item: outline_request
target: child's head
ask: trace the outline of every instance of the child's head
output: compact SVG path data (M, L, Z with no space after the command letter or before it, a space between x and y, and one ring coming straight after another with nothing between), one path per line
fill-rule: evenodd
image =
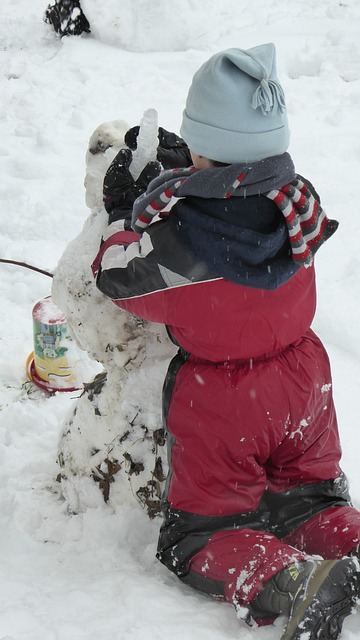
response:
M247 50L231 49L215 54L196 72L189 90L180 133L194 155L225 163L253 162L272 156L279 155L285 152L289 143L289 133L284 95L276 73L276 57L274 44L269 43Z

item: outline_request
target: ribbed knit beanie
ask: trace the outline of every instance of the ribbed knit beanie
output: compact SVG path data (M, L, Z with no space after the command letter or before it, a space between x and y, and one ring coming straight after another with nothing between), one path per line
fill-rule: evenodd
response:
M273 43L268 43L246 50L232 48L216 54L201 66L194 76L188 93L180 133L192 152L210 159L226 163L254 162L269 157L284 153L289 145L289 132L284 94L277 77L276 66L276 51Z

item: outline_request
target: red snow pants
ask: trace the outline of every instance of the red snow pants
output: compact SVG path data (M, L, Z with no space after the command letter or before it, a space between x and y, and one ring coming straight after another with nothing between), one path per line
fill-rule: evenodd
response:
M341 452L332 394L331 373L326 351L317 336L310 329L301 340L270 358L249 363L231 362L218 364L179 355L172 361L164 387L164 414L168 435L169 457L169 473L163 502L164 520L159 536L158 558L184 581L194 587L240 606L250 602L262 588L263 583L284 567L311 554L319 554L327 558L340 557L349 553L360 541L360 513L351 507L346 480L339 466Z

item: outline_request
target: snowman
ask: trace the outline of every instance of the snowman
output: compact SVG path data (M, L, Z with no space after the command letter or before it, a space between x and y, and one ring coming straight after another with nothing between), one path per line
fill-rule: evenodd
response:
M162 384L168 364L175 352L175 347L170 343L163 326L146 322L118 308L96 288L91 271L91 264L98 251L99 241L108 223L108 216L102 204L102 185L105 172L118 151L125 147L124 136L129 127L122 119L99 125L90 138L86 158L86 174L85 178L86 200L90 213L80 234L68 245L55 270L52 289L52 299L65 314L70 332L77 345L103 368L90 383L84 385L84 392L75 402L62 424L58 447L59 481L69 512L78 513L105 502L111 509L122 503L135 501L153 519L160 511L160 499L166 475L165 435L162 424L161 405ZM144 113L138 137L138 147L132 163L133 170L137 172L151 159L155 159L158 141L157 113L151 109Z

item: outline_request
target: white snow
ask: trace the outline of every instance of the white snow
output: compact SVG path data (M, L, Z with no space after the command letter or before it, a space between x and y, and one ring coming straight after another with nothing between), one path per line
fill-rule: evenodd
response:
M292 134L290 150L298 171L315 183L328 215L341 221L338 232L317 254L318 306L314 327L328 349L333 371L333 386L343 447L343 467L351 483L354 504L360 508L359 436L357 399L360 378L360 219L358 215L360 142L360 5L358 0L83 0L83 8L92 26L92 35L60 40L42 20L47 0L0 0L0 258L21 260L53 272L63 255L64 273L72 267L75 279L68 281L71 297L76 293L71 287L96 253L96 245L83 246L79 253L79 238L100 236L105 220L94 213L100 206L96 189L84 201L85 158L90 137L102 122L124 121L131 126L138 124L147 109L156 109L161 126L178 133L187 90L194 72L213 52L233 46L247 48L268 41L276 42L280 76L285 90ZM230 605L216 603L182 585L155 560L158 519L150 521L133 496L137 482L117 486L112 503L104 504L96 483L86 476L89 454L79 437L75 469L84 464L84 475L75 476L67 485L68 493L56 481L59 436L75 405L84 411L76 396L63 392L49 397L26 382L25 361L33 348L32 307L51 292L51 278L10 264L0 264L1 313L0 314L1 375L0 402L0 640L279 640L282 624L251 631L237 619ZM108 423L119 420L119 435L141 403L148 408L149 429L157 428L155 389L159 389L167 358L158 326L149 329L149 356L137 370L143 352L126 377L112 381L121 386L122 410L116 403L118 397L102 397L100 408ZM94 356L102 351L118 312L109 303L99 317L94 318ZM344 623L343 640L355 640L360 635L360 614L352 615ZM118 328L126 344L130 331L132 353L143 346L141 328L134 334L134 325ZM108 355L112 370L120 369L126 355L120 351ZM124 122L120 122L109 133L119 148L124 131ZM154 361L158 338L164 357ZM93 175L98 181L103 169L96 164ZM87 338L79 331L78 342ZM141 430L141 416L135 426Z
M139 134L137 138L137 149L133 152L130 170L135 181L137 179L147 163L156 160L158 142L158 115L155 109L146 109L140 121L140 127Z

